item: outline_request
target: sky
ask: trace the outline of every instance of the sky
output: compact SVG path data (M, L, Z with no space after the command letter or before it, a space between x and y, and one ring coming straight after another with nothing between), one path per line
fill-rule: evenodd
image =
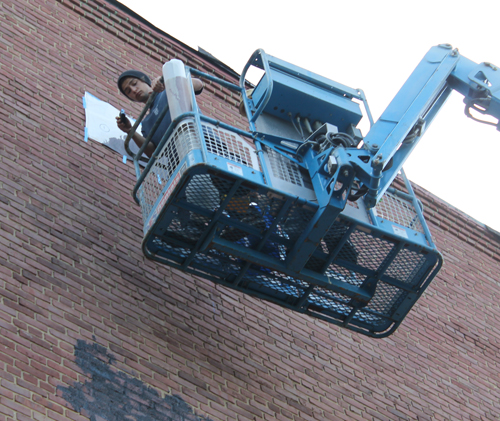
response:
M500 30L498 24L500 0L489 0L468 3L444 0L427 1L375 0L312 0L301 2L275 0L243 2L232 0L202 0L160 2L156 0L121 0L123 4L160 29L193 48L201 47L240 74L254 51L261 48L267 53L350 87L363 89L375 121L379 117L431 46L447 43L458 49L460 54L477 63L490 62L500 66ZM500 231L500 199L498 193L500 158L500 132L493 127L475 122L464 115L463 96L454 92L405 164L404 169L409 179L494 230ZM363 134L368 130L362 126Z

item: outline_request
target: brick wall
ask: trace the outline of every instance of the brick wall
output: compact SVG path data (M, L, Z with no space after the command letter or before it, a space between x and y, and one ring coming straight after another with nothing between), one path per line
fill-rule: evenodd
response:
M87 91L119 108L122 102L114 81L122 70L135 67L156 75L165 60L176 57L197 68L235 82L236 76L109 2L65 0L0 1L0 110L2 122L0 154L0 421L25 420L436 420L495 420L500 418L500 335L499 240L490 231L421 189L417 190L425 205L430 228L445 259L445 266L395 334L385 339L371 339L283 309L146 260L141 251L142 227L140 213L130 194L136 178L130 162L124 165L119 155L94 141L84 142L84 113L81 96ZM226 90L208 85L199 100L204 113L242 127L236 108L238 100ZM137 105L126 103L127 110L138 115Z

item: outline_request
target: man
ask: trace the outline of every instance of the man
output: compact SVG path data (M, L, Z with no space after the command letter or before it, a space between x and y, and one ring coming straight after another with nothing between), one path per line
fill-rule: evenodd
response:
M162 77L157 77L152 81L145 73L135 70L127 70L120 75L117 81L118 87L123 94L132 101L146 103L152 93L157 92L158 94L150 108L149 112L144 118L142 122L142 135L136 132L132 138L139 147L143 145L147 137L161 112L168 103L164 85L162 81ZM167 112L152 138L145 151L146 155L151 157L155 150L171 123L171 119L170 112ZM120 117L116 117L118 128L128 134L132 128L132 124L127 117L123 121ZM192 78L192 84L196 95L200 94L203 89L203 83L200 79Z
M145 73L135 70L127 70L120 75L117 81L119 90L129 99L135 102L146 103L153 92L158 93L146 115L141 122L142 128L142 135L136 132L132 138L140 148L145 142L146 138L151 131L161 113L168 104L168 100L165 91L165 87L162 81L162 77L157 77L152 81ZM169 233L170 236L176 237L188 242L197 241L201 232L205 227L206 219L192 212L181 212L177 218L180 224L180 228ZM182 199L195 204L212 209L220 203L219 192L212 184L209 176L202 175L201 178L206 184L202 190L202 195L200 189L189 185ZM144 152L147 156L151 157L168 129L172 121L170 111L168 111L153 135ZM170 150L170 155L165 159L156 164L163 169L162 173L168 178L180 162L180 158L174 144ZM133 127L128 117L122 120L119 115L116 119L118 128L128 134ZM192 84L196 95L200 94L204 88L201 80L192 77Z

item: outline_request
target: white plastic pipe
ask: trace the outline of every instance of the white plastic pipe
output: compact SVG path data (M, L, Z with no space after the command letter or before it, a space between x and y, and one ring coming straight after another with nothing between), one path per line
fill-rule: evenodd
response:
M170 109L171 118L173 120L180 115L186 112L190 112L193 108L189 86L189 82L186 76L185 67L183 62L177 59L172 59L164 64L162 69L166 94Z

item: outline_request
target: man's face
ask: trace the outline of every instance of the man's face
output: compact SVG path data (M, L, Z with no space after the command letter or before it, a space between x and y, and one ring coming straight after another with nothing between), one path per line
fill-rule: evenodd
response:
M123 80L121 85L123 90L127 97L135 101L146 103L152 91L152 88L148 84L137 78L133 77L129 77Z

